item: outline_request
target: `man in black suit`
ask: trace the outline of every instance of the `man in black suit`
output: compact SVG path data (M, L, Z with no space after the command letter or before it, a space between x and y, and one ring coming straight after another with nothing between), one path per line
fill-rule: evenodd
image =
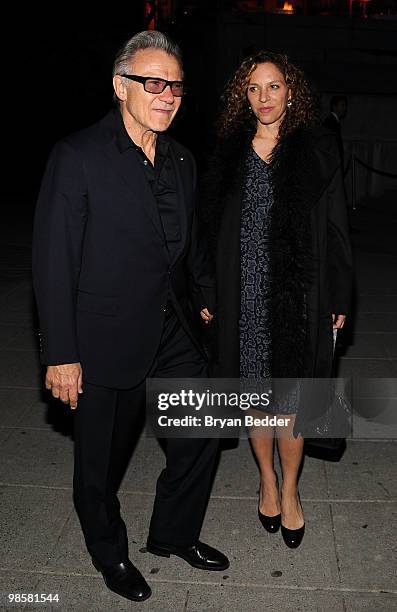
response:
M341 121L345 118L347 110L347 98L343 95L336 95L331 97L330 102L330 113L323 122L323 126L335 133L337 141L339 153L342 164L342 170L344 167L344 150L341 129Z
M129 559L126 527L121 517L117 491L125 469L138 416L144 404L146 377L206 377L207 360L190 327L190 296L205 323L212 319L214 287L205 252L198 241L194 208L196 173L191 153L164 134L179 109L184 87L179 48L162 33L151 31L135 35L120 51L114 63L113 84L119 107L108 114L102 121L57 143L50 156L41 189L35 218L33 256L33 275L41 328L41 361L47 365L46 386L55 397L77 409L74 422L75 445L74 497L87 546L96 568L101 571L108 588L136 602L150 597L150 587ZM217 440L169 438L166 445L167 465L159 477L147 544L148 552L167 557L177 555L194 567L207 570L225 570L229 562L223 554L199 540L218 444Z

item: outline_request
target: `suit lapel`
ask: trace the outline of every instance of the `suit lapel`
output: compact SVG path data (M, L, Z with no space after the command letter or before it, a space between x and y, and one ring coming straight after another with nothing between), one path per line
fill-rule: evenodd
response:
M139 201L161 239L166 243L164 231L158 206L152 191L136 153L132 148L120 152L116 135L119 128L120 118L116 112L111 112L102 122L103 127L106 131L107 137L105 148L109 162L115 173L120 177L131 193L135 200ZM192 180L189 161L179 151L174 142L170 138L169 143L169 152L175 174L176 183L178 216L181 232L181 241L175 254L175 259L179 258L184 251L187 243L188 233L188 204L192 198Z
M107 154L110 162L114 170L122 179L133 195L136 200L139 200L149 218L153 224L160 237L165 241L165 238L157 203L147 180L143 169L141 166L133 149L129 149L121 153L118 148L114 140L107 144Z
M186 165L188 162L183 155L178 154L172 142L170 141L169 151L175 174L176 181L177 197L178 216L181 232L181 240L175 255L175 260L183 253L187 239L187 195L191 191L192 187L187 184L189 177L189 173L187 170Z

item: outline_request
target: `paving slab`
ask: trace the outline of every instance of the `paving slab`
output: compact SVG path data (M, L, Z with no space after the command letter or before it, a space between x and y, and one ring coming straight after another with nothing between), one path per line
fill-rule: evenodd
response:
M25 272L27 271L14 270L10 268L6 269L0 266L0 308L7 305L9 299L14 295L20 295L29 288L30 295L32 291L32 285L30 275Z
M7 571L0 571L0 610L16 610L21 609L23 604L16 604L11 601L9 597L16 594L27 593L37 593L37 586L40 580L40 574L17 572L15 570Z
M397 398L390 398L386 399L382 398L359 398L354 400L354 410L352 422L353 424L353 439L364 438L369 440L374 439L397 440Z
M58 433L45 430L16 429L3 445L1 453L2 459L0 466L0 482L19 484L70 487L72 481L73 459L73 445L71 439Z
M257 500L259 488L259 472L252 454L248 440L240 440L238 447L231 449L222 452L211 496L242 497L252 497ZM299 483L300 491L302 498L327 499L327 486L322 462L306 456ZM276 451L275 462L275 468L279 476L280 485L282 480L280 465Z
M37 391L26 389L8 389L0 388L0 426L7 427L17 427L24 416L34 402L37 395Z
M0 427L0 445L3 445L9 438L12 434L12 429L4 427Z
M34 298L31 288L22 287L3 298L3 302L0 302L0 322L3 324L14 324L26 326L30 326L35 329L38 327L37 320L37 316Z
M19 328L17 325L9 325L0 323L0 349L4 349L9 347L14 337L18 334Z
M21 282L20 277L16 278L14 273L7 271L9 270L4 270L0 269L0 305L3 300L20 286Z
M275 612L344 612L342 595L315 591L280 589L276 587L278 578L273 578L274 588L265 583L262 588L252 588L248 586L234 587L227 584L221 584L217 586L190 586L188 596L186 612L228 612L232 610L239 612L260 612L264 611Z
M257 498L259 483L259 473L247 440L240 440L237 448L223 450L216 473L212 493L212 497L250 497ZM142 491L154 494L157 479L165 464L165 456L156 439L142 436L139 441L132 457L121 487L121 491ZM311 458L306 458L300 481L300 489L302 498L327 498L327 486L322 462ZM276 456L275 465L281 483L281 470Z
M351 381L353 386L353 396L355 399L360 398L373 398L376 400L380 398L397 398L397 378L395 377L390 378L382 376L384 377L369 377L371 378L359 377L355 378Z
M358 503L332 503L332 511L341 581L344 586L367 589L390 590L397 592L397 577L395 568L397 517L396 504L376 504L368 502Z
M394 359L397 359L397 333L389 333L385 335L384 341L386 352L389 358L390 357Z
M37 388L41 387L42 373L38 355L35 351L8 350L0 350L0 362L2 366L0 370L0 387L18 387Z
M35 394L35 400L23 415L19 423L20 426L26 428L38 428L47 429L55 433L60 432L71 435L73 430L73 421L74 413L70 408L58 400L52 399L49 393L43 389L39 389L31 392Z
M31 350L38 352L39 350L39 345L38 336L32 328L31 326L24 326L13 324L8 324L0 323L0 346L2 349Z
M229 497L257 497L259 485L259 473L252 454L248 440L237 440L232 443L238 445L237 447L224 450L221 454L212 492L212 496Z
M153 612L184 612L187 595L187 586L171 583L165 584L151 581L150 576L146 577L150 583L152 590L152 595L147 601L137 604L119 596L107 589L101 577L81 576L72 575L61 577L47 575L42 577L37 587L38 591L49 593L59 592L60 603L52 608L48 607L27 607L26 610L49 610L70 612L129 611L136 609Z
M72 508L70 493L66 491L31 487L0 486L0 539L1 543L0 560L0 569L8 568L36 570L41 569L45 566L51 556L51 551L56 544Z
M121 513L126 524L129 538L129 554L130 558L142 572L146 578L152 576L159 580L177 580L192 581L193 574L198 575L203 574L199 570L195 570L182 560L176 557L164 558L155 556L147 552L145 547L153 504L154 496L134 494L120 494ZM86 573L94 575L96 572L92 565L90 557L86 549L80 525L77 515L74 510L52 554L47 567L53 571Z
M302 544L297 550L291 550L285 546L280 532L273 534L267 533L260 524L257 515L257 503L250 500L215 499L211 497L202 533L201 539L223 550L230 558L230 567L225 574L229 575L228 584L248 584L261 586L272 582L272 572L281 572L276 583L281 587L297 587L320 588L338 584L338 575L331 521L330 510L327 503L303 502L307 530ZM222 583L222 572L215 576L209 572L202 572L202 581Z
M392 612L397 610L397 594L378 593L372 594L367 594L355 593L355 594L344 595L345 603L345 608L346 612Z
M326 469L328 481L330 499L385 500L397 500L397 480L395 475L397 460L397 443L391 442L369 442L349 441L345 452L339 463L326 462Z

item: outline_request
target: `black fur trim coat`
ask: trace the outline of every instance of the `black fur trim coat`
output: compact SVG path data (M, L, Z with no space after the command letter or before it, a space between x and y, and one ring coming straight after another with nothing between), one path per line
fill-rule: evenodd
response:
M271 371L273 377L293 378L298 377L331 377L333 356L331 314L349 314L352 284L352 261L345 196L339 155L334 135L323 128L298 129L278 144L274 152L272 166L272 183L274 198L270 228L271 324ZM203 187L201 206L203 223L211 248L216 267L218 297L213 329L213 377L239 377L240 257L240 225L245 156L253 135L239 133L220 144Z

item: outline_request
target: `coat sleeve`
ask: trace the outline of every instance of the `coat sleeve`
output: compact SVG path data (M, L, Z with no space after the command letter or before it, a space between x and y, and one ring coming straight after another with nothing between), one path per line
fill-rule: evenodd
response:
M187 260L188 269L191 282L191 288L193 307L199 312L204 308L208 308L209 313L214 314L216 303L215 276L209 253L208 245L198 219L198 204L196 178L196 166L192 157L193 169L193 183L195 198L195 205L192 224L190 247Z
M327 235L327 254L330 303L330 309L333 314L342 314L346 315L350 313L353 278L353 262L348 223L346 198L341 168L338 167L327 191L328 199Z
M43 179L36 209L34 222L32 263L33 267L33 282L40 324L40 359L43 364L53 365L79 362L79 354L76 333L76 302L77 288L82 256L82 246L87 214L87 195L84 166L76 151L67 142L60 142L54 148L49 158Z

